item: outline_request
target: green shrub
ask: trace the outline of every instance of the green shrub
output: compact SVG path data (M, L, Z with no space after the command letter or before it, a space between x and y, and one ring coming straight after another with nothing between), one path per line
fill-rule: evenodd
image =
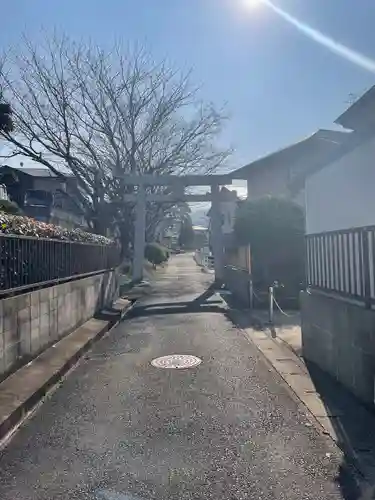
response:
M298 296L299 291L304 284L305 275L304 226L304 212L298 205L286 199L274 197L267 197L256 200L250 200L241 204L237 211L234 232L238 246L250 244L252 263L252 271L254 287L258 290L266 290L276 280L285 287L277 293L292 296Z
M146 245L145 252L145 258L154 266L160 265L168 260L168 253L162 246L157 243L150 243Z

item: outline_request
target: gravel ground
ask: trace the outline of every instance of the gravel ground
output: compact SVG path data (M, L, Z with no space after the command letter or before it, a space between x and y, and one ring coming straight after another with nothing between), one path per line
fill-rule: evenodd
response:
M122 323L107 337L102 339L14 437L0 456L0 500L84 500L242 499L315 500L360 498L356 483L337 448L311 425L277 374L271 370L255 349L230 322L217 304L195 308L186 308L181 304L172 309L168 303L191 301L206 289L210 277L197 268L189 254L174 257L151 291L134 310L133 316ZM191 370L160 370L149 364L156 357L174 353L195 355L202 359L202 364Z

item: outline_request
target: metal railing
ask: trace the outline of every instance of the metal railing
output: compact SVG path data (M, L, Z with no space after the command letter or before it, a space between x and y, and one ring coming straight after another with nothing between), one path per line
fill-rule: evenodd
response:
M310 287L361 301L369 308L375 301L375 225L344 230L335 231L306 235L307 280Z
M28 237L5 235L0 235L0 292L54 281L114 268L120 263L120 255L118 247L114 246L102 245Z

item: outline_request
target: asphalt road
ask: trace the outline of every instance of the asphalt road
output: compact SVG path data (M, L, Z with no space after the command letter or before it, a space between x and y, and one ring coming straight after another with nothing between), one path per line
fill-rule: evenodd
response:
M187 308L175 302L192 301L207 288L209 276L199 271L189 254L173 257L164 275L160 276L150 295L142 300L131 317L118 326L108 337L102 339L17 433L0 456L0 500L75 500L252 499L304 500L345 499L353 500L359 497L355 483L342 460L342 456L328 439L315 430L276 373L271 370L252 345L231 323L217 304ZM203 360L201 365L191 370L164 370L155 368L149 363L156 357L175 353L196 355Z

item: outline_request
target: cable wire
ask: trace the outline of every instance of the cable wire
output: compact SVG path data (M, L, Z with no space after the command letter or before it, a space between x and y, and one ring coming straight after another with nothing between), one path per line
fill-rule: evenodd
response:
M299 313L295 314L292 315L285 312L280 306L276 300L274 296L273 299L273 300L275 304L281 313L287 317L291 318L299 316Z

